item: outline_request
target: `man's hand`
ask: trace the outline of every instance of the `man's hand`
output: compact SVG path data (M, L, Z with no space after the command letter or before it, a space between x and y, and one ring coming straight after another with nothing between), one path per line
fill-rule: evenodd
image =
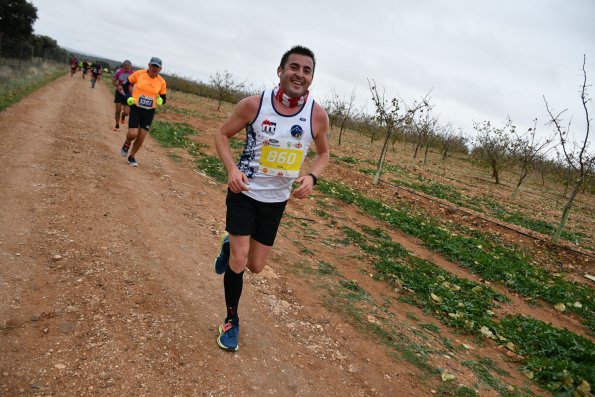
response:
M313 178L309 175L304 175L296 179L295 183L299 183L301 185L293 191L292 195L299 199L303 199L307 197L312 193L313 189L314 182Z
M228 186L231 191L235 193L239 193L242 191L249 191L248 187L249 181L248 177L238 169L236 167L233 171L228 173Z

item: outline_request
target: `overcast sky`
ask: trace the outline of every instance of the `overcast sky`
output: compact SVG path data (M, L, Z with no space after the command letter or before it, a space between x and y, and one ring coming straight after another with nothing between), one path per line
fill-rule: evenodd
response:
M538 118L538 130L542 135L550 134L542 95L546 96L551 107L558 111L568 108L567 119L574 115L572 131L579 138L584 138L585 115L580 100L583 54L587 55L587 75L591 85L595 79L595 0L411 0L407 1L389 0L303 0L299 2L264 1L144 0L134 1L112 0L29 0L38 8L38 19L34 26L35 33L50 36L61 46L117 60L130 59L134 65L145 66L152 56L162 57L165 73L173 73L207 82L210 75L227 70L239 81L243 81L257 89L274 86L277 80L276 71L282 52L299 43L311 48L317 56L317 67L311 91L319 101L330 98L333 90L346 100L354 89L357 102L371 113L373 109L367 79L374 79L389 97L399 97L409 102L431 91L432 104L442 123L450 122L471 136L473 121L489 120L501 127L508 116L521 129L531 127L533 118ZM591 115L595 114L594 105L590 104Z

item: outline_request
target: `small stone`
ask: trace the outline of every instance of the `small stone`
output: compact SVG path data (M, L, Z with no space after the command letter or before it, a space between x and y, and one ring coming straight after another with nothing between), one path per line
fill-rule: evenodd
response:
M564 312L566 309L566 307L564 303L559 303L555 305L554 304L554 308L559 311L562 312Z
M76 325L70 322L63 322L59 324L59 329L64 333L69 333L75 330L75 326Z
M446 211L447 211L448 214L453 214L457 212L458 210L459 209L455 206L449 206ZM435 391L434 392L435 394Z
M57 261L61 260L62 258L62 256L57 254L53 256L52 259L52 260Z
M40 381L36 381L32 383L31 382L30 387L33 389L40 390L44 389L45 385Z
M61 363L58 363L54 365L55 368L60 369L65 369L66 367L66 365Z

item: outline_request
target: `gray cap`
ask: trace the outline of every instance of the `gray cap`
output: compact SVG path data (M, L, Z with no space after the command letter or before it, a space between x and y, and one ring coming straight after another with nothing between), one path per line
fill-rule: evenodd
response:
M123 63L125 65L131 65L131 61L129 60L124 60Z
M161 67L162 67L162 62L160 58L156 57L152 57L149 62L149 65L155 65Z

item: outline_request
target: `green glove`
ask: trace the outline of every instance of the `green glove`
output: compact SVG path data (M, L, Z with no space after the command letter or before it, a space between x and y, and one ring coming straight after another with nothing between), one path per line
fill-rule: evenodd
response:
M131 106L135 104L135 100L134 97L129 97L126 102L127 102L128 106Z
M163 100L159 95L157 98L157 105L163 105Z

